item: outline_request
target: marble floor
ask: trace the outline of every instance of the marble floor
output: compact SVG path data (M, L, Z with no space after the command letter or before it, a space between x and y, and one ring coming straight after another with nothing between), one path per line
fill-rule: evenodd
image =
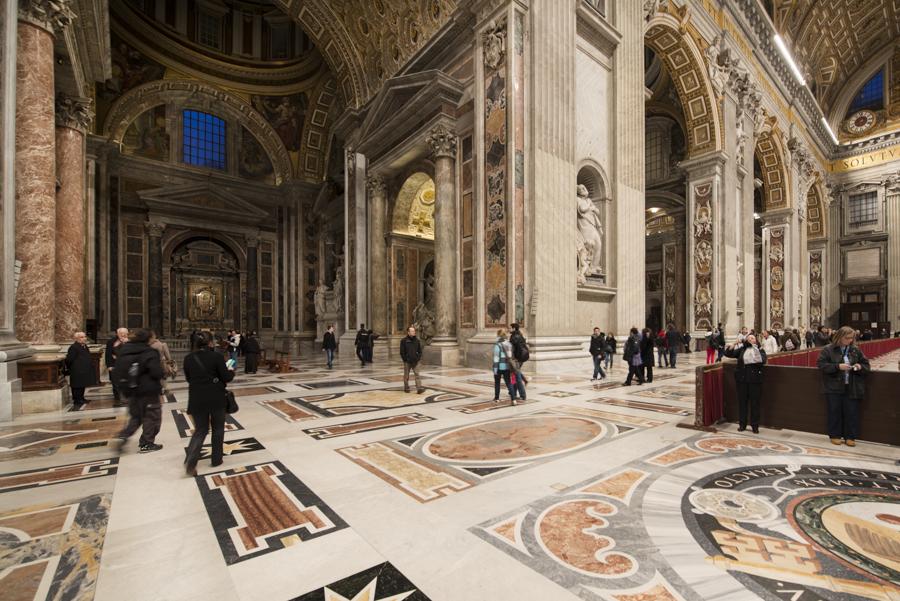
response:
M196 478L185 477L181 461L194 424L185 411L187 396L184 380L172 382L159 437L163 451L138 455L134 439L119 457L107 444L122 425L125 409L113 407L108 388L91 390L89 411L35 417L0 426L0 596L6 600L185 601L189 600L418 601L560 600L649 601L744 600L834 601L900 598L900 448L862 442L854 448L832 446L824 436L764 429L759 436L737 432L733 424L711 433L678 426L693 421L693 370L703 355L680 355L678 369L657 369L654 383L622 388L625 368L617 362L607 383L591 384L589 357L531 380L526 404L492 403L492 378L487 370L424 368L423 394L402 392L402 365L392 360L360 369L357 362L338 362L333 372L311 361L296 362L294 373L240 375L232 386L241 408L227 423L224 465L213 469L204 459Z

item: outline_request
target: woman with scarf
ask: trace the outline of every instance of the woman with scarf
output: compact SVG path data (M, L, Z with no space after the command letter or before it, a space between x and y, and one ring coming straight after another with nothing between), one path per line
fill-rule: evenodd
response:
M759 345L755 335L749 333L742 342L726 346L723 353L727 357L737 359L737 367L735 371L735 378L739 407L739 431L745 431L748 423L747 415L749 406L749 420L753 433L759 433L760 403L763 379L763 367L766 362L766 353Z
M836 445L844 443L848 446L855 446L859 425L859 404L865 396L865 377L871 370L869 361L859 347L855 345L856 333L852 328L845 326L838 329L833 336L831 344L822 348L816 365L822 373L823 389L827 401L828 417L828 431L831 442Z

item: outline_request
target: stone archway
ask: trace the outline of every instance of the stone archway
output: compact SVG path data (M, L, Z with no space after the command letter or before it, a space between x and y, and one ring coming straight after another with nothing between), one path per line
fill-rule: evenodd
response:
M680 30L681 23L673 16L666 13L656 13L649 21L645 34L645 42L663 61L674 84L683 107L687 136L688 156L693 158L722 149L721 122L713 88L708 76L701 53L691 38Z
M790 203L788 173L784 159L784 151L781 145L776 131L772 130L760 136L756 144L755 153L762 171L764 187L764 207L766 211L788 207Z

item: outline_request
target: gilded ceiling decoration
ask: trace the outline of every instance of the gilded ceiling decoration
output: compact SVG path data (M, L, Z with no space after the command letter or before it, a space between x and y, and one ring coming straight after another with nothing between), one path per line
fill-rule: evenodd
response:
M814 94L826 115L841 92L843 84L859 69L886 47L900 38L900 0L774 0L774 17L775 27L787 41L795 59L815 86Z
M346 104L359 107L372 97L386 80L393 76L449 19L457 7L458 0L345 0L338 2L327 0L277 0L276 4L300 22L307 34L321 51L338 80Z

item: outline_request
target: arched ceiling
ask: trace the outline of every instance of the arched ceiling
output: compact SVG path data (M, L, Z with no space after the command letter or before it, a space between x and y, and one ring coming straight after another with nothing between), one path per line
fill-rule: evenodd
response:
M337 78L345 103L349 106L359 107L375 95L385 81L397 73L404 64L450 19L458 4L458 0L299 0L274 0L276 4L298 21L320 50Z
M815 81L815 97L827 115L846 82L873 57L900 38L900 0L774 0L774 23L776 29L786 41L795 59L810 80L810 87Z

